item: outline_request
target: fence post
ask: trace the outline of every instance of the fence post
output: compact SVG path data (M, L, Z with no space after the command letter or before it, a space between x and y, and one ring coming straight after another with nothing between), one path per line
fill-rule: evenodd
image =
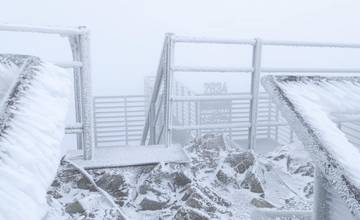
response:
M150 133L150 138L149 143L152 145L157 143L155 143L156 141L155 124L155 103L151 103L149 106L150 115L149 119Z
M173 56L173 47L174 47L172 38L173 34L171 33L167 33L166 36L166 49L165 70L165 95L166 95L164 103L165 111L165 124L164 122L165 130L165 145L169 147L172 143L172 130L171 126L172 122L172 102L171 98L172 88L172 82L173 74L172 70Z
M93 115L92 95L91 90L91 82L90 47L90 43L89 32L85 31L79 36L80 52L80 58L82 63L82 67L80 69L80 91L76 92L80 92L81 102L81 113L82 117L81 117L83 129L83 134L82 132L83 140L83 152L85 160L89 160L93 158L94 150L94 138ZM79 27L79 29L87 30L87 27Z
M75 107L75 119L77 123L82 123L81 96L81 69L77 67L73 68L74 88L74 95L75 101L74 99ZM71 46L72 56L74 61L81 61L80 52L80 40L78 35L74 35L76 36L69 36L69 41ZM81 133L76 133L77 139L77 149L80 150L83 148L83 137Z
M125 144L128 145L128 119L127 114L128 116L127 107L128 107L127 104L127 98L125 95L124 100L124 115L125 131Z
M261 71L261 59L262 43L261 39L255 39L255 43L253 47L253 55L252 66L253 70L251 80L251 94L252 96L250 106L250 115L249 140L249 144L248 148L252 151L255 147L256 143L256 132L257 120L258 106L260 77Z
M319 168L316 165L315 170L314 193L313 215L312 219L320 220L324 220L328 219L327 213L329 208L327 203L326 202L328 194L326 189L324 185L325 185L327 180L324 178Z

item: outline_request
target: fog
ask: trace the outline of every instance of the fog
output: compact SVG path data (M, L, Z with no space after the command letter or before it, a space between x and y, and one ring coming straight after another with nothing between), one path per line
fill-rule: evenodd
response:
M163 40L165 32L170 32L182 35L231 38L253 38L316 41L360 42L359 22L360 18L358 11L360 4L354 0L337 1L325 0L315 1L311 0L295 1L277 0L273 1L263 0L242 1L237 0L217 1L202 0L196 1L185 0L175 1L155 0L151 1L141 0L128 1L118 0L97 1L81 0L61 0L56 1L36 0L28 1L13 0L2 2L0 17L1 23L71 26L87 25L91 30L91 40L94 95L143 94L143 77L147 75L155 75ZM0 37L1 42L0 49L4 52L13 52L35 54L51 60L60 59L64 60L69 59L70 55L66 42L51 37L43 38L32 35L2 33ZM177 49L178 58L177 62L196 65L241 67L249 64L250 58L249 49L243 47L205 48L190 49L182 48ZM336 52L329 59L329 51L323 50L316 52L301 50L291 51L292 55L286 55L286 49L267 52L270 54L262 61L268 66L291 65L303 66L303 63L326 66L333 63L333 60L343 62L356 61L353 55L348 58L343 58L344 52ZM176 78L199 89L204 81L227 81L230 88L236 88L242 81L234 80L237 75L232 75L222 78L212 75L196 74L182 74ZM308 57L315 54L316 58Z

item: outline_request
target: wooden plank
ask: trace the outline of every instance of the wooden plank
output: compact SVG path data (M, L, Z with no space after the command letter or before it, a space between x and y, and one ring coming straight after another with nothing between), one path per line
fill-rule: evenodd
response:
M167 163L186 163L190 161L188 157L180 145L172 145L168 147L164 145L149 145L147 146L129 146L107 147L99 147L95 149L94 156L93 160L83 160L83 156L82 151L75 150L71 151L67 154L67 158L71 160L80 166L86 169L96 168L115 167L133 166L155 164L162 162Z

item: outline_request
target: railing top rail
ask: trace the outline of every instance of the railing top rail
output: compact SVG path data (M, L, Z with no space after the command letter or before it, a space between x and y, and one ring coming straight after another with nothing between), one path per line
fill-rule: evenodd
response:
M285 41L267 40L263 40L262 43L263 45L268 46L276 46L305 47L319 47L338 48L347 48L360 49L360 44L358 43L353 43L333 42L317 42L297 41Z
M70 35L78 35L88 33L89 31L85 26L77 27L61 27L41 26L21 25L4 24L0 24L0 31L22 32L37 33L51 34Z
M249 45L253 45L255 44L255 40L251 39L231 39L211 38L196 37L180 36L176 36L176 35L171 38L173 39L175 43L196 43L215 44L230 44Z
M360 49L360 43L356 43L334 42L323 42L301 41L296 41L274 40L263 40L259 38L263 46L277 46L300 47L317 47L340 48L347 48ZM216 44L230 44L251 45L255 45L256 39L242 39L220 38L210 38L202 37L180 36L174 35L172 38L175 43L193 43Z
M253 68L242 68L224 67L203 67L185 66L175 66L171 69L174 71L179 72L207 72L230 73L238 72L249 73L253 71Z

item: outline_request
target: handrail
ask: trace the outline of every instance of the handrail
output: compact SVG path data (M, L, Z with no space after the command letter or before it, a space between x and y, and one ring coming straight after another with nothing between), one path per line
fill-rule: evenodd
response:
M251 75L251 92L245 97L250 101L250 105L249 148L252 149L256 144L257 129L261 124L258 120L257 114L262 111L262 104L261 100L265 97L260 90L260 78L262 73L308 73L312 74L329 73L360 73L360 68L354 67L349 68L345 67L336 67L332 68L322 67L302 67L262 66L261 58L264 47L300 47L323 48L329 48L360 49L360 44L335 42L314 42L292 41L280 41L256 39L230 39L212 38L192 37L171 35L167 35L165 39L159 63L158 70L145 125L143 131L142 144L145 144L150 132L150 142L155 142L155 144L164 137L167 145L171 145L171 138L173 130L180 129L201 129L205 125L196 125L174 126L172 121L174 116L173 111L179 112L177 105L187 102L195 105L195 116L196 114L197 104L201 101L234 100L238 100L240 94L234 94L233 98L230 93L225 96L205 96L201 97L175 94L171 94L173 91L172 87L174 83L172 82L173 74L179 74L183 72L233 73L245 73ZM252 47L252 62L251 66L233 67L226 66L222 67L214 66L176 65L174 61L174 51L176 43L187 44L214 44L237 45L248 46ZM162 92L164 96L164 102L158 103L161 82L164 88ZM163 117L164 113L164 120L157 120ZM228 124L223 126L225 129ZM268 126L272 126L271 122ZM189 111L190 106L186 111Z
M161 81L163 78L164 68L163 63L164 63L167 45L167 40L165 39L163 44L162 51L160 57L159 65L158 66L157 73L154 86L153 88L153 92L152 94L148 113L146 117L145 125L143 131L141 142L141 145L145 145L146 140L149 132L150 122L151 113L151 109L154 104L157 101L160 89Z
M88 29L84 27L79 28L69 27L57 27L43 26L23 25L4 24L0 24L0 31L19 32L39 33L50 34L71 35L78 35L88 33Z

